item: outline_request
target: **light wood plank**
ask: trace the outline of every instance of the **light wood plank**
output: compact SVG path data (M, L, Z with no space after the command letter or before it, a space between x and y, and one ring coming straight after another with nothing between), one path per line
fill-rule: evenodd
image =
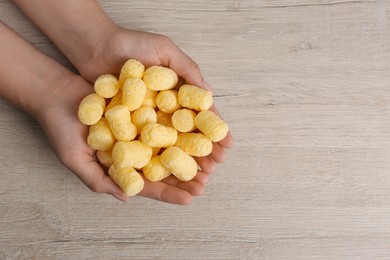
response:
M2 180L0 184L0 259L99 259L122 258L153 259L390 259L390 206L390 61L390 2L383 0L374 1L288 0L196 1L150 0L146 1L100 0L100 4L116 23L129 28L167 34L187 53L199 63L207 80L215 89L215 100L221 113L230 126L236 141L235 147L228 152L228 159L210 179L205 196L195 198L192 205L183 207L165 204L138 197L124 205L105 195L91 193L81 182L59 163L39 126L34 120L5 101L0 99L0 165ZM0 0L0 15L3 21L43 52L70 68L70 64L43 34L32 25L10 1Z

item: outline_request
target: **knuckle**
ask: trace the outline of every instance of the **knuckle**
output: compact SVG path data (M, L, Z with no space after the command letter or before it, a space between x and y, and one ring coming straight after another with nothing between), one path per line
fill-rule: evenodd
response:
M164 45L173 45L173 41L170 39L171 38L165 35L159 35L158 38L159 36L159 41Z
M100 188L99 183L93 182L89 183L88 182L87 186L92 192L96 193L100 193L102 192Z
M75 159L76 159L72 153L61 153L61 152L57 154L58 157L60 161L64 166L69 167L74 163Z
M193 68L194 69L200 72L200 67L195 61L191 59L191 65Z

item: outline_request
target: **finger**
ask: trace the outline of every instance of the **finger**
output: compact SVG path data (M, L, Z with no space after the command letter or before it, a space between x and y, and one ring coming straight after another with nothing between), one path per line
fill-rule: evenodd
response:
M213 148L211 154L210 154L212 159L217 163L223 163L226 159L226 153L224 147L221 146L220 143L213 143Z
M165 44L165 48L161 50L161 56L163 65L167 66L172 69L180 76L189 84L191 84L205 88L211 90L210 86L205 82L200 69L199 65L186 54L171 41L169 40L168 44Z
M229 130L225 138L218 142L218 144L222 146L224 148L232 148L234 145L234 140L232 135L230 131L231 130Z
M139 195L157 200L169 203L181 205L189 205L192 201L192 195L188 192L177 187L168 185L162 182L151 182L145 179L145 184L143 190L139 194Z
M169 177L163 180L162 182L168 185L177 187L188 192L193 196L199 196L203 194L204 194L205 190L204 183L203 183L199 181L195 178L189 181L184 182L179 180L175 177L173 176L169 176ZM198 171L199 176L200 175L205 173ZM203 175L202 178L204 177Z
M192 180L195 181L199 182L203 184L206 184L207 183L209 179L208 174L200 170L198 170L196 175L195 176ZM174 179L178 180L177 178Z
M194 157L195 160L202 170L204 172L208 174L210 174L216 171L216 165L212 158L209 156L205 156L203 157Z
M67 167L71 169L88 188L94 192L101 193L107 193L124 202L125 202L129 199L124 192L120 189L110 177L105 174L103 170L96 161L94 161L92 157L88 155L83 156L75 156L76 158L72 162L68 163Z
M195 176L193 180L197 181L203 184L206 184L208 182L209 178L208 174L202 171L198 171L197 175Z

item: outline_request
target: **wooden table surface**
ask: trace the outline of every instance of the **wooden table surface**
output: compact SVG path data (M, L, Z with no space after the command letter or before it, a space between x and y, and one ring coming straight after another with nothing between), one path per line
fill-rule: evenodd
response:
M0 99L0 259L390 259L390 1L314 0L248 0L194 1L154 0L143 1L101 0L100 4L113 20L124 27L166 34L201 66L204 75L215 91L215 101L235 137L235 147L228 151L228 158L210 178L205 195L194 199L190 206L175 206L136 196L125 205L106 195L92 193L70 172L60 164L38 124L31 118L5 101ZM0 0L0 18L39 49L69 67L69 63L43 34L8 0Z

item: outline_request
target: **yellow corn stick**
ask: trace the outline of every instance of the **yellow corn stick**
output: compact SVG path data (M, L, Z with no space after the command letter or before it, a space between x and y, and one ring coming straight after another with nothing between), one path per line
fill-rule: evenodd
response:
M117 141L131 141L136 137L137 133L137 129L135 125L131 123L130 113L127 107L122 105L118 105L106 111L105 116L113 133Z
M155 123L147 123L143 128L141 134L142 142L148 146L153 147L162 147L166 148L171 146L174 145L177 139L177 131L173 128L162 125Z
M94 93L85 97L81 102L79 106L78 113L78 117L81 122L86 125L92 125L96 123L100 120L103 115L106 103L104 98L100 96L95 93Z
M133 196L139 193L143 189L144 185L144 181L142 177L135 169L131 167L123 168L119 168L113 165L111 165L108 172L110 176L113 180L123 191L127 196Z
M207 138L214 142L218 142L222 140L227 134L229 129L228 130L228 125L219 117L217 115L210 111L202 111L195 117L194 122L196 127L203 133L204 133Z
M178 135L177 141L175 145L190 155L200 157L209 155L211 153L213 146L211 140L208 139L204 134L200 133L182 133Z
M152 156L152 148L142 143L141 141L136 140L129 142L124 142L120 141L115 144L113 148L112 155L113 163L116 167L121 168L133 167L137 169L141 169L148 163Z
M168 148L161 154L160 161L163 166L177 178L182 181L188 181L194 178L197 172L197 164L195 160L189 155L179 148L174 146Z

